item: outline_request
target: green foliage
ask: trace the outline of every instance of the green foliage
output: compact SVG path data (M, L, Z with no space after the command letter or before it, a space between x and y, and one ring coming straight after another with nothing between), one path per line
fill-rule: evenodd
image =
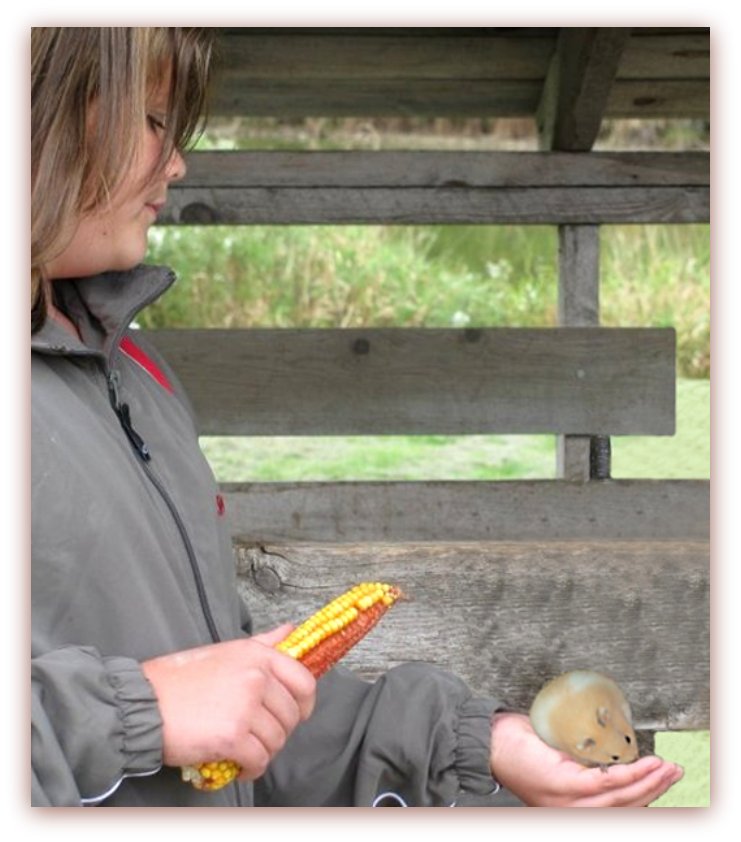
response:
M266 327L445 326L550 326L557 320L557 236L553 227L453 226L259 226L251 227L153 228L148 261L173 266L180 280L171 292L142 315L142 326ZM687 377L709 376L709 226L607 226L603 230L601 306L604 325L674 325L678 334L678 374Z

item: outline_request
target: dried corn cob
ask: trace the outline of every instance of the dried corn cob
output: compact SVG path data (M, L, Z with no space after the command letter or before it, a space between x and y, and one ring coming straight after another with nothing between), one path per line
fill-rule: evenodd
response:
M330 602L299 626L277 645L276 649L300 661L318 678L330 669L358 642L375 626L391 605L403 595L399 589L389 584L368 582L359 584ZM219 789L234 780L240 773L239 765L229 760L204 763L198 767L190 766L182 767L182 777L198 789L211 791Z

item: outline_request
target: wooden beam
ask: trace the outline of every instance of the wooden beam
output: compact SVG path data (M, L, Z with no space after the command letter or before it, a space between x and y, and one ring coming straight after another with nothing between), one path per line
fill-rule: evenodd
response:
M556 48L558 28L294 28L231 28L221 34L218 53L221 60L212 90L211 114L219 115L294 117L317 116L535 116L552 54ZM692 116L709 113L709 30L705 28L635 28L619 63L617 84L637 83L641 89L615 90L606 105L606 116ZM668 85L656 96L656 82ZM646 111L646 100L653 100L652 111ZM602 57L598 52L589 61L598 62ZM578 64L578 55L569 53L573 62ZM596 29L604 37L610 29Z
M275 542L342 542L549 541L648 540L707 541L709 537L709 482L703 481L614 480L603 482L578 483L555 480L473 481L294 483L223 483L230 531L242 542L261 544Z
M171 186L171 200L159 219L163 224L464 223L541 224L623 222L700 222L709 220L709 157L706 153L660 154L438 153L328 152L324 153L212 152L190 155L188 178Z
M620 62L617 79L668 80L685 81L695 79L703 82L709 89L710 71L710 30L706 29L692 32L683 32L659 34L645 33L640 28L633 30Z
M184 180L171 185L171 191L200 188L427 188L537 188L708 187L710 183L710 160L707 152L593 152L588 154L561 152L316 151L199 151L187 155L187 174Z
M429 189L367 188L189 188L184 186L171 189L171 198L160 219L163 224L205 225L290 224L610 224L654 223L675 224L708 222L709 218L709 189L700 187L612 188L487 188L467 189L464 185Z
M309 28L287 36L281 29L265 30L242 28L223 34L217 54L217 84L234 84L248 89L254 82L261 80L293 82L300 80L320 80L331 83L339 79L348 81L415 80L473 81L511 79L542 79L546 73L554 42L555 30L526 30L518 36L491 28L463 31L456 29L441 30L417 29L405 35L392 27L372 33L341 28L322 32Z
M616 80L610 95L607 106L608 116L637 119L654 118L668 118L681 119L692 118L710 120L710 101L709 82L704 80Z
M675 330L671 329L389 329L239 330L167 330L141 333L159 348L184 383L200 420L202 435L312 435L516 433L648 434L669 435L674 433Z
M551 676L568 669L589 667L609 672L625 687L639 728L680 730L706 728L709 723L709 557L707 542L457 543L373 545L269 545L263 548L237 548L237 567L242 591L261 629L304 618L353 582L369 579L396 582L410 598L397 606L381 624L347 656L346 665L371 679L392 666L415 661L435 663L461 676L474 691L493 695L526 710L538 688Z
M224 116L274 117L283 119L309 117L500 117L528 117L534 115L542 84L536 80L507 80L500 82L485 80L353 80L337 79L277 81L271 80L244 81L227 79L217 88L213 98L213 113Z
M592 148L606 110L611 88L617 72L621 56L630 36L629 28L563 28L560 33L556 50L544 85L542 98L538 108L539 141L542 149L577 151L587 151Z

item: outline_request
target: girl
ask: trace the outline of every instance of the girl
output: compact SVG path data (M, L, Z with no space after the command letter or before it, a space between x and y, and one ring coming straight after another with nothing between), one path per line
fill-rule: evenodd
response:
M197 130L204 101L211 51L210 35L202 30L167 28L37 28L32 31L32 724L33 804L42 805L161 806L368 806L385 791L414 806L451 805L462 792L489 793L499 780L527 804L633 806L654 800L682 775L678 768L653 757L606 771L586 770L539 742L525 716L504 711L495 700L475 698L463 683L447 673L417 665L399 666L371 686L339 668L316 684L304 666L273 649L288 627L250 637L250 617L238 597L230 541L217 500L218 489L201 453L189 404L171 370L128 327L138 311L164 292L174 279L167 269L142 266L149 229L167 198L168 186L186 173L182 151ZM181 781L178 767L229 756L243 767L239 782L217 792L203 794Z

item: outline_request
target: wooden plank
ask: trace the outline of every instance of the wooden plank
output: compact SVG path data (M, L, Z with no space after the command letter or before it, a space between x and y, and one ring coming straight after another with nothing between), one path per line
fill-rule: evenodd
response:
M233 76L248 84L257 79L294 79L298 76L325 79L343 78L522 79L544 79L555 47L559 30L528 28L518 30L495 28L463 29L396 29L270 29L245 28L228 30L221 37L218 58L219 77ZM619 63L619 78L709 78L710 29L683 30L679 28L661 32L643 28L634 28Z
M577 151L587 151L591 149L597 136L622 54L630 35L630 29L605 27L593 28L561 28L556 51L551 62L537 114L540 148L545 149Z
M242 543L303 542L529 541L647 541L652 540L707 541L709 537L709 482L696 480L617 480L583 483L554 480L493 481L234 483L223 484L230 530Z
M709 721L709 554L706 542L458 543L329 546L276 544L262 548L237 547L237 565L241 589L261 631L286 620L299 621L351 584L365 579L396 582L410 597L347 656L346 665L371 678L391 667L411 660L434 663L463 677L476 692L506 699L511 705L526 709L542 682L563 670L586 667L608 671L625 687L639 728L677 730L707 728Z
M634 30L621 58L618 73L619 79L674 79L679 80L696 79L708 81L710 77L710 33L708 29L698 31L661 34L644 34L639 30Z
M532 116L536 112L548 63L559 29L518 28L295 28L237 28L225 30L219 47L223 60L214 86L211 107L212 114L292 117L305 116L368 116L386 114L453 116ZM709 31L705 28L643 28L634 28L619 64L618 80L637 81L643 93L614 92L607 103L607 116L707 116L709 105ZM654 102L651 115L645 105L657 80L671 84ZM605 37L608 28L597 28L598 37Z
M280 224L560 224L699 223L709 221L709 189L701 187L613 188L468 188L457 186L428 189L360 188L194 188L172 186L169 203L160 216L160 223L197 225Z
M629 118L689 118L710 119L710 86L706 80L667 80L661 79L639 80L618 80L613 85L607 105L607 116Z
M541 99L542 83L534 80L475 81L457 82L398 81L354 82L336 80L279 82L259 81L245 85L227 79L213 89L211 111L212 115L291 118L314 117L434 116L439 117L535 117ZM704 80L619 79L614 83L605 107L605 117L709 118L710 85Z
M200 151L187 156L187 178L169 188L174 192L184 188L250 187L291 188L347 188L392 187L399 188L488 187L504 188L527 187L708 187L710 183L710 160L707 152L594 152L587 155L580 153L551 152L325 151Z
M548 153L303 152L203 152L190 155L187 179L171 186L171 202L160 217L163 223L216 224L346 222L499 222L503 223L645 221L703 221L709 217L709 156L705 153L566 154Z
M674 431L675 337L674 329L415 329L391 328L387 329L235 330L164 330L145 333L165 355L185 385L199 417L202 435L456 434L490 432L671 435Z
M470 116L529 116L534 114L539 98L542 83L538 80L518 79L493 82L489 79L471 80L379 79L369 80L325 79L259 80L247 82L228 77L216 82L210 100L210 110L213 115L293 118L310 116L341 117L398 116Z
M218 78L232 80L247 88L257 80L364 80L413 79L458 80L540 79L544 77L554 45L554 37L511 37L486 29L461 34L420 29L401 36L392 27L373 34L352 32L340 28L321 34L310 28L287 37L279 30L255 32L249 28L232 32L221 40L222 48L219 55Z

